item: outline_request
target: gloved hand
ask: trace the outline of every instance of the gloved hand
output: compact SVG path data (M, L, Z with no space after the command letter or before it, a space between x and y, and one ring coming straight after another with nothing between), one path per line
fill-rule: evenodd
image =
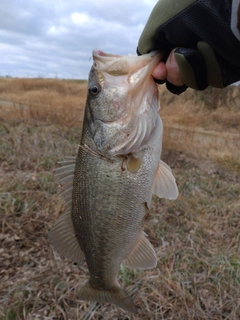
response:
M199 90L203 90L209 85L214 87L221 88L240 80L240 0L160 0L154 8L148 20L139 40L137 51L140 55L156 50L163 52L163 61L166 61L169 54L176 47L174 55L178 65L181 77L185 85L181 87L177 87L166 81L166 85L171 92L178 94L186 90L187 86Z

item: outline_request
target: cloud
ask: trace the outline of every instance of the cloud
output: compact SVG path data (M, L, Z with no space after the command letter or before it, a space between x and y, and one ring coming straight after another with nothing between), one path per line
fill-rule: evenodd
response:
M8 75L21 77L32 76L57 77L64 78L81 78L86 79L91 66L91 53L93 49L97 48L103 51L124 55L130 53L135 53L139 36L156 1L152 0L138 0L134 1L126 0L70 0L66 1L44 0L1 0L0 11L0 51L1 55L0 66L0 76Z
M76 12L71 15L71 20L75 23L81 25L88 24L92 22L92 20L88 15L83 13L78 13Z

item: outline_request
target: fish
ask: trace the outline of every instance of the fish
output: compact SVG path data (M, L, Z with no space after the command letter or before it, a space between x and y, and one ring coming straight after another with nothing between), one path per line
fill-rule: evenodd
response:
M159 112L160 105L158 87L151 75L160 58L159 54L155 52L140 56L130 54L125 56L109 54L96 49L92 53L93 61L88 80L88 90L81 139L77 157L66 157L59 162L60 166L55 171L57 181L61 187L61 193L65 201L66 207L65 213L60 217L50 231L49 236L50 243L59 254L79 264L85 259L89 272L89 278L78 291L78 298L87 301L96 301L100 303L111 303L129 312L136 313L138 309L133 300L118 282L118 275L121 264L134 269L148 269L156 267L157 259L155 251L144 230L144 222L149 213L153 193L161 198L176 199L178 195L178 190L176 181L169 166L161 160L163 127Z

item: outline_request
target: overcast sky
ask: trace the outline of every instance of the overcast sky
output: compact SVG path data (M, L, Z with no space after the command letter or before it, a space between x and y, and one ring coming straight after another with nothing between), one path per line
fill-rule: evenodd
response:
M92 50L96 48L106 52L125 55L129 53L135 54L139 37L151 11L157 0L33 0L0 0L0 76L35 77L49 77L86 79L92 62L91 57Z

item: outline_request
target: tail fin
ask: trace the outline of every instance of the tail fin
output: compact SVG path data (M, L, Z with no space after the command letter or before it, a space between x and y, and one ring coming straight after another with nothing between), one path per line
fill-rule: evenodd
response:
M95 301L104 303L105 302L111 303L129 312L136 313L137 313L137 308L136 306L128 294L119 286L111 290L102 290L96 289L91 286L89 282L85 283L78 293L78 298L85 301Z

